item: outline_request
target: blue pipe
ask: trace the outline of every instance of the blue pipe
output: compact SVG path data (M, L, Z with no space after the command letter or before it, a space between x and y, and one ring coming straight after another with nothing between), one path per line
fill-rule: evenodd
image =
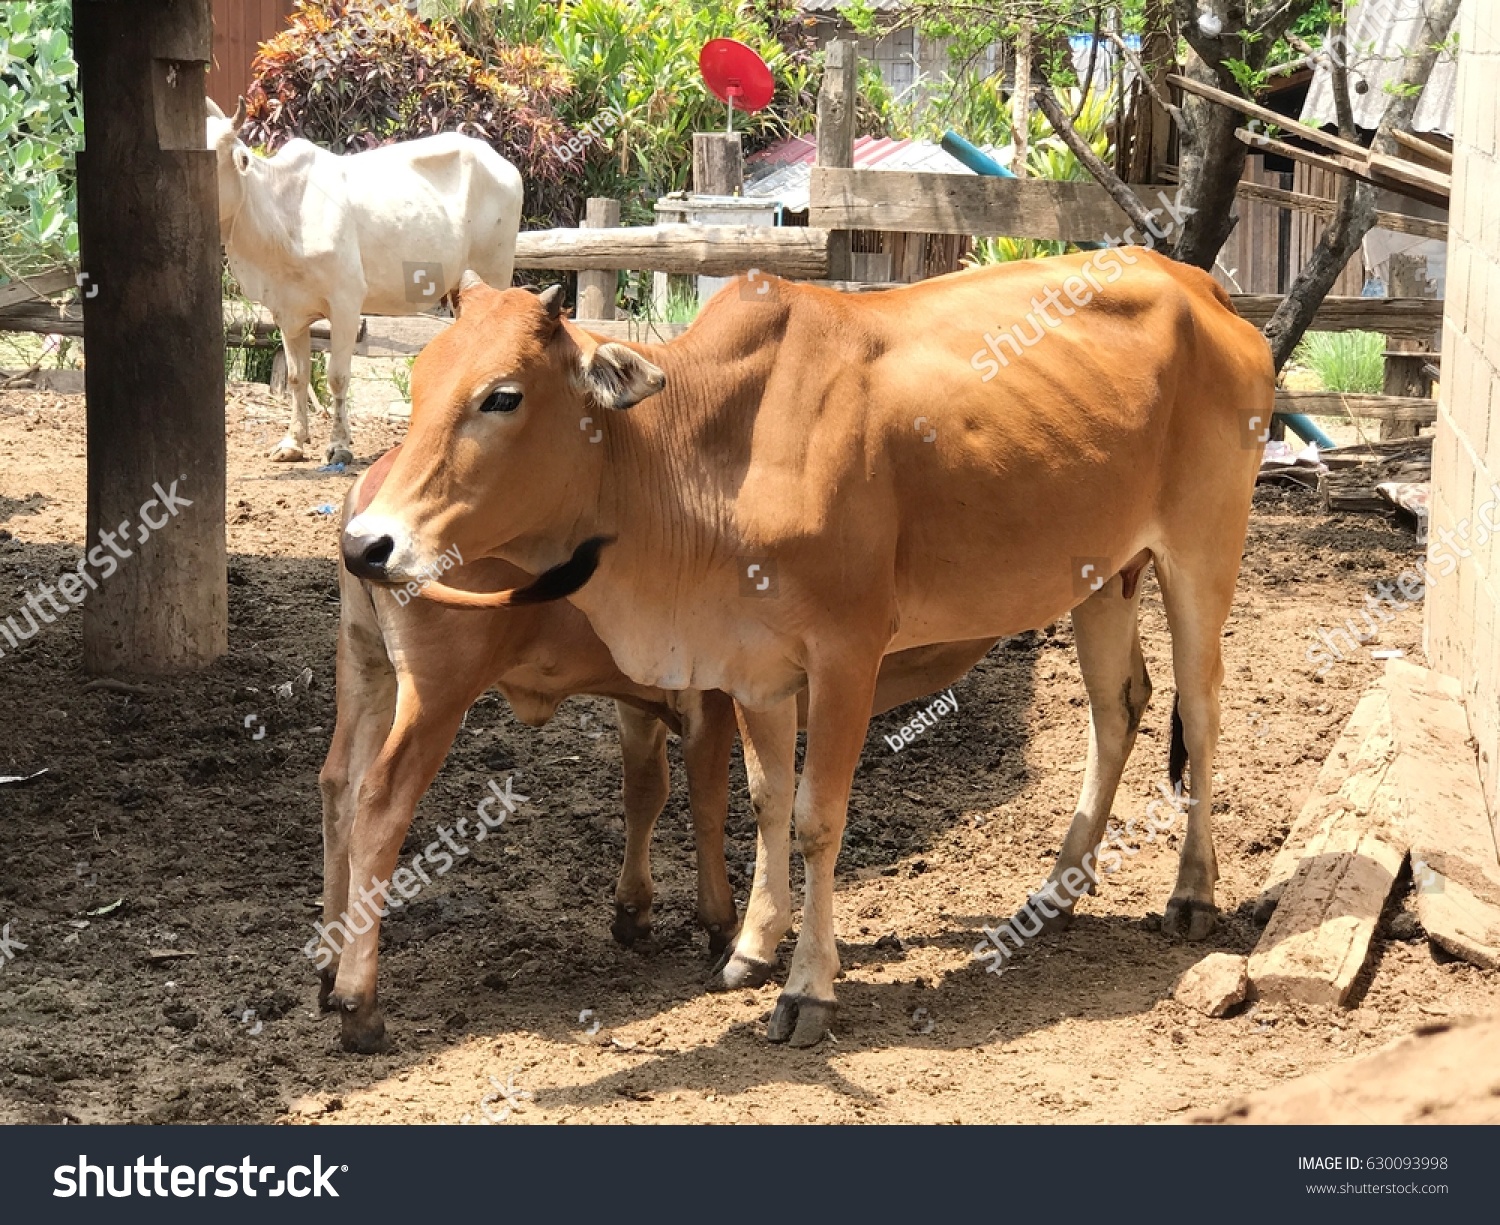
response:
M1299 413L1281 413L1276 415L1296 434L1305 442L1314 443L1321 450L1333 450L1336 445L1307 415Z

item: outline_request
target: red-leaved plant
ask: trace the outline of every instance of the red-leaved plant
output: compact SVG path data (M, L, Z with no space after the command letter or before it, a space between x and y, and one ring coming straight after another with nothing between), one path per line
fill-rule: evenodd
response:
M302 137L338 153L353 152L451 130L486 141L518 167L526 187L526 225L567 226L576 222L576 205L565 185L566 155L560 156L575 133L555 112L571 85L566 69L539 49L526 46L498 47L487 64L471 57L445 23L423 21L401 5L369 0L301 0L286 28L262 45L252 67L255 80L247 95L248 120L242 135L248 143L274 150L293 137Z

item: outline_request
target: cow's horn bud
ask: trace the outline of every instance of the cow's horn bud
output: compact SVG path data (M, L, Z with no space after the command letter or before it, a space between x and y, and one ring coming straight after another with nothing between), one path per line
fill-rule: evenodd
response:
M232 132L238 133L245 123L247 114L247 103L244 97L240 95L231 123Z
M552 284L543 289L538 296L539 302L552 320L560 317L562 310L564 298L564 287L559 284Z

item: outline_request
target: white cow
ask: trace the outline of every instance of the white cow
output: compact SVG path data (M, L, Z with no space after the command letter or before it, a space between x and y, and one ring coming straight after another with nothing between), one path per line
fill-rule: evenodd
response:
M210 100L207 145L217 153L220 230L233 274L244 292L267 307L283 335L292 408L288 434L270 453L272 460L301 461L309 444L310 326L326 317L331 330L328 384L333 399L334 424L326 458L329 463L352 461L347 402L350 367L362 314L405 315L427 311L455 288L466 269L477 269L490 284L510 285L523 200L523 183L516 168L484 142L456 134L442 134L341 157L296 138L271 158L256 157L237 136L246 116L244 98L230 119Z

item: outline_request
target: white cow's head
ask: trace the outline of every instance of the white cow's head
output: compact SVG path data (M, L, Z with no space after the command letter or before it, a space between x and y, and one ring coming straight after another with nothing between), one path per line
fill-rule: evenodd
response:
M230 227L243 202L244 192L243 176L250 171L253 155L238 136L246 118L246 101L241 97L234 115L227 118L211 98L206 101L208 112L206 123L207 145L217 156L218 202L221 238L227 242Z

